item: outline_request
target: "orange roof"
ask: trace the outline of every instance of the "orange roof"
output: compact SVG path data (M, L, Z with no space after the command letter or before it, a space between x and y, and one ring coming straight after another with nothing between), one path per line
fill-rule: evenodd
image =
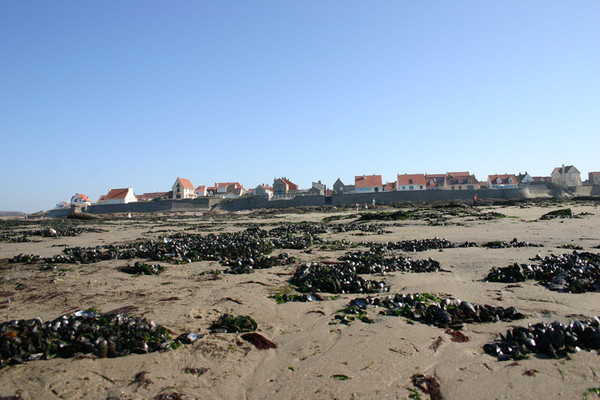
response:
M81 199L85 202L91 202L90 198L84 194L77 193L72 197L76 197Z
M242 185L240 183L236 182L223 182L221 183L215 183L215 188L220 187L224 187L226 188L230 185L235 185L233 186L237 189L241 189L242 187Z
M298 190L298 186L289 180L285 178L282 178L280 179L288 185L288 190Z
M503 175L489 175L487 180L493 184L518 184L518 180L514 174L505 174ZM500 179L500 183L497 182L497 179ZM509 178L512 178L512 181L509 181Z
M425 175L423 174L405 174L403 175L397 175L397 179L398 185L427 185L428 181L425 177Z
M447 175L455 177L464 176L470 176L469 172L467 171L463 172L447 172Z
M355 186L358 187L383 187L381 175L364 175L362 176L355 176Z
M201 185L201 186L196 187L195 191L203 191L207 188L206 187L205 185Z
M103 200L120 199L124 199L128 193L129 192L129 188L124 188L120 189L111 189L108 193L104 198Z
M190 180L183 178L179 178L179 176L177 180L184 188L194 190L194 187Z

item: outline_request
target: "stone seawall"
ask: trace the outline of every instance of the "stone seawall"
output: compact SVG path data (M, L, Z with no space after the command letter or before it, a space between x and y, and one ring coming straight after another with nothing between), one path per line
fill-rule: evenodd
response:
M209 210L215 204L222 200L221 199L209 198L200 198L202 199L180 200L164 200L158 201L136 202L124 204L98 204L85 207L81 210L86 213L93 214L132 213L172 212L173 211L192 211L196 210L203 211ZM46 214L47 217L54 218L66 217L72 213L72 209L62 209L58 210L49 210Z
M288 199L276 199L269 201L260 197L225 200L219 204L218 208L228 211L239 211L260 208L285 208L309 206L372 204L374 199L376 204L381 204L401 202L422 202L464 200L472 200L475 194L480 199L523 199L537 197L550 197L545 187L539 187L533 188L525 187L520 189L482 190L461 190L407 191L396 191L373 193L360 193L336 195L330 197L322 196L300 196Z
M520 199L546 197L557 195L544 185L531 186L515 189L487 190L453 190L415 191L396 191L373 193L355 193L330 196L299 196L292 198L287 198L268 200L262 197L247 197L236 199L202 198L190 200L168 200L130 203L126 204L95 205L89 206L83 211L92 214L125 213L141 213L183 211L206 211L216 206L220 209L226 211L239 211L266 208L286 208L310 206L369 204L381 204L401 202L427 202L461 200L472 200L475 194L480 199ZM47 213L47 217L64 217L70 214L70 209L65 210L52 210ZM596 194L597 190L582 190L582 194Z

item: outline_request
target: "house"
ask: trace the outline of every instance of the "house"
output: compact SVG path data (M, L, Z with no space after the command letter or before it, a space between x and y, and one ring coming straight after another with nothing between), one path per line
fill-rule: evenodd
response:
M274 196L284 196L292 194L298 191L298 186L286 178L284 177L282 178L274 179L273 190Z
M236 192L238 197L242 195L245 191L243 187L240 183L236 182L222 182L220 183L215 183L214 188L214 195L222 197L232 197Z
M264 197L270 200L273 196L273 189L271 186L264 184L260 184L262 185L259 185L254 189L253 194L255 196L259 196Z
M84 194L76 193L75 195L71 197L70 204L73 205L91 205L92 203L91 199L87 196Z
M552 177L533 176L535 177L532 177L533 181L532 183L533 183L552 182Z
M355 176L355 193L367 193L380 192L384 189L382 181L381 175L364 175L360 176Z
M195 188L194 192L197 197L204 197L208 196L208 194L207 187L204 185L202 185Z
M531 176L526 172L523 174L520 173L516 175L517 180L519 184L527 184L531 183L535 181L533 177Z
M141 195L136 195L137 200L140 201L147 201L163 199L170 197L170 192L153 192L149 193L144 193ZM172 197L172 193L171 191L171 195Z
M566 166L562 165L561 167L555 167L551 174L552 183L566 188L580 186L582 185L582 183L579 169L578 171L574 166Z
M109 189L109 192L105 195L101 196L97 203L101 204L126 204L132 202L136 202L137 200L132 188L130 186L129 188L113 189Z
M320 180L317 182L312 182L312 186L309 190L309 194L318 195L324 195L326 190L326 185L322 184Z
M195 198L196 196L194 192L194 187L190 180L183 178L178 177L172 187L172 193L173 191L172 199L186 199Z
M397 182L387 182L384 186L384 191L395 191L397 186Z
M222 182L220 183L215 183L213 192L215 196L227 198L234 198L239 197L246 193L246 191L243 187L239 182ZM208 193L211 188L207 188L207 193Z
M488 175L487 185L488 189L514 189L518 188L519 184L517 177L513 174L505 174L501 175L495 174L497 175Z
M447 172L445 177L443 189L448 190L476 190L480 189L480 185L475 176L471 174L467 171L463 172Z
M68 202L62 201L58 203L57 203L55 207L53 208L56 210L62 209L66 209L70 208L71 205Z
M589 172L588 177L589 177L588 180L589 184L594 185L600 185L600 172Z
M344 184L339 177L333 185L333 191L338 194L347 193L352 193L356 190L354 185L344 185Z
M428 181L425 174L402 174L404 175L397 174L396 189L397 191L416 190L427 190Z
M426 190L440 190L444 188L446 178L446 174L427 174L426 172L425 176L426 182Z

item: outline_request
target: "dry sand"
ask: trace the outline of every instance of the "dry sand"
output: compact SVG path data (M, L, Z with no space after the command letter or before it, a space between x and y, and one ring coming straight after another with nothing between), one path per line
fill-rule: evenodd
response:
M201 272L225 268L216 262L199 262L171 266L160 276L129 276L116 269L133 262L120 260L83 265L67 265L55 271L39 271L37 266L3 263L0 270L0 321L40 317L45 321L77 309L95 308L106 311L126 306L138 307L134 314L149 318L177 333L206 332L211 323L224 313L252 316L258 323L258 331L278 344L278 349L259 351L235 334L209 334L197 342L172 351L105 359L90 357L29 362L0 369L0 396L20 395L25 399L147 399L175 393L186 399L406 399L412 394L411 376L420 373L437 377L444 399L581 399L587 389L600 387L600 356L595 352L582 351L560 360L534 356L518 362L500 361L484 353L481 347L514 325L590 318L600 314L600 293L569 294L551 291L532 281L513 285L480 281L492 266L503 267L515 262L523 263L533 256L571 252L556 246L573 243L595 253L600 242L600 210L593 204L566 204L576 213L593 213L580 218L537 221L542 214L560 207L500 207L488 208L515 217L483 221L472 218L456 218L447 226L429 226L421 221L403 221L390 228L392 234L355 236L356 232L323 235L330 238L358 241L392 241L441 237L457 243L517 239L545 245L541 248L494 249L460 248L411 254L415 260L430 257L439 261L447 272L427 273L394 273L384 276L393 293L431 292L449 294L458 299L506 307L513 306L530 317L522 321L466 325L463 331L471 341L457 344L442 329L396 317L375 315L375 323L332 324L335 312L359 295L342 295L338 299L314 303L291 302L279 305L268 295L285 287L295 265L277 267L242 275L223 274L213 281ZM273 224L283 222L318 221L333 213L275 214L237 213L215 219L176 219L171 216L152 222L147 219L113 220L100 224L105 233L84 233L76 237L41 238L35 243L0 243L0 260L22 253L50 256L60 253L58 245L85 246L126 243L139 238L154 238L172 231L202 233L214 228L230 231L245 229L241 224L251 222ZM315 251L311 254L300 251L287 251L305 261L335 260L346 251ZM204 374L185 373L184 368L207 368ZM444 340L436 351L429 346L440 336ZM133 382L136 375L144 370L146 382ZM348 380L336 380L333 375L346 375ZM531 376L523 373L528 370L538 371ZM417 391L423 400L429 396ZM351 214L341 210L332 214Z

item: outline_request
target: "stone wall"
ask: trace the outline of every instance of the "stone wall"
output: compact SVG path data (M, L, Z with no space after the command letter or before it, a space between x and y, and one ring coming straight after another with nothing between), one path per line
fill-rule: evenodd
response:
M464 200L472 200L473 196L477 195L479 199L520 199L536 197L549 197L546 187L536 188L530 191L529 187L513 189L489 190L485 189L477 190L453 190L413 191L396 191L372 193L363 193L341 194L330 197L320 196L300 196L288 199L279 199L268 201L263 198L247 198L223 201L218 208L228 211L237 211L261 208L284 208L308 206L371 204L375 200L376 204L381 204L401 202L422 202Z
M532 185L521 188L494 190L483 189L477 190L442 190L420 191L396 191L373 193L355 193L334 195L330 197L322 196L299 196L291 198L278 198L271 200L258 196L235 199L204 198L177 200L167 200L106 205L95 205L89 206L84 211L93 214L120 213L138 213L184 211L206 211L217 205L219 209L227 211L238 211L265 208L287 208L309 206L372 204L374 199L376 204L381 204L403 202L426 202L460 200L472 200L473 196L477 195L479 199L520 199L542 197L550 197L554 194L551 189L543 185ZM50 210L47 215L51 217L60 217L68 215L71 210ZM600 195L600 186L582 190L583 194Z
M199 199L169 200L139 202L135 202L124 204L100 204L89 206L83 211L92 214L127 213L141 213L160 212L181 211L208 210L221 199L209 198L201 198Z

